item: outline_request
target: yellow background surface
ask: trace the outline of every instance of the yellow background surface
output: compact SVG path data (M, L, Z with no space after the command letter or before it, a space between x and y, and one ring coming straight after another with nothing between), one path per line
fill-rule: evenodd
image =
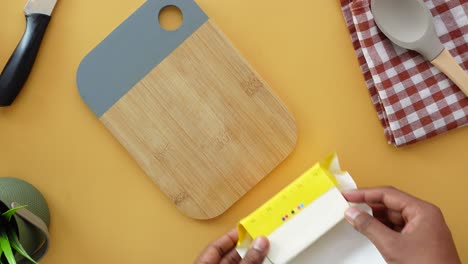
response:
M468 129L459 129L413 146L397 149L387 144L363 80L340 9L338 1L312 1L308 0L286 1L258 0L253 1L199 0L199 4L226 34L283 100L297 119L299 138L297 147L289 158L222 216L210 221L196 221L181 215L84 104L79 96L75 82L76 70L81 59L110 32L145 1L141 0L128 1L93 0L59 1L33 71L24 89L13 106L0 110L0 175L17 177L29 181L42 191L49 203L52 214L50 251L42 263L46 264L105 263L190 263L207 243L235 226L236 222L267 200L320 159L333 151L338 151L344 168L350 171L360 186L393 185L435 203L443 209L464 261L468 261L468 218L467 175ZM23 0L0 0L0 68L6 63L24 31Z

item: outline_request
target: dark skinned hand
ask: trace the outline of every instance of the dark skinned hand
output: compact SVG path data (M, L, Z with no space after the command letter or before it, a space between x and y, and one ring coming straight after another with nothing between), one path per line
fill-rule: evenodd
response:
M217 240L208 245L195 262L195 264L261 264L268 252L269 248L269 241L264 237L260 237L255 240L245 257L242 260L235 248L238 240L238 235L237 230L232 230Z
M380 188L364 189L345 193L344 197L350 202L368 204L373 210L374 217L356 208L350 208L346 213L345 217L357 230L370 239L388 263L393 264L412 264L416 263L433 264L461 264L453 238L440 209L434 205L424 201L391 187Z

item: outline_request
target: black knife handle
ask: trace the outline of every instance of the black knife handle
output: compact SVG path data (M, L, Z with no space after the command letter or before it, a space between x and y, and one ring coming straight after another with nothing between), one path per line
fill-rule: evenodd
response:
M7 106L11 105L21 90L28 78L37 55L42 40L51 17L43 14L31 14L26 16L26 30L21 40L6 65L0 77L0 106Z

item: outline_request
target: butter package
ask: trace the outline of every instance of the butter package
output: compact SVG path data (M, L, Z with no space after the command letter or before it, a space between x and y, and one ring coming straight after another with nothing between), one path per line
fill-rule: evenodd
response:
M341 194L342 191L356 189L356 184L347 172L341 170L337 155L334 154L314 166L255 211L238 223L239 240L237 250L241 256L245 255L252 241L259 236L266 236L270 241L270 250L263 264L276 264L291 263L295 264L310 263L341 263L345 264L358 263L385 263L381 255L369 240L357 232L344 219L344 212L350 206ZM370 208L363 208L369 211Z

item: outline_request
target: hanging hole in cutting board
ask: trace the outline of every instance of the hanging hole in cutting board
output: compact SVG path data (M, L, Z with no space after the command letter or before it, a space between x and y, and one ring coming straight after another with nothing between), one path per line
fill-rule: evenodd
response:
M163 29L167 30L168 31L174 31L178 29L182 25L183 21L183 16L182 12L178 7L173 5L169 5L161 9L158 15L159 23Z

